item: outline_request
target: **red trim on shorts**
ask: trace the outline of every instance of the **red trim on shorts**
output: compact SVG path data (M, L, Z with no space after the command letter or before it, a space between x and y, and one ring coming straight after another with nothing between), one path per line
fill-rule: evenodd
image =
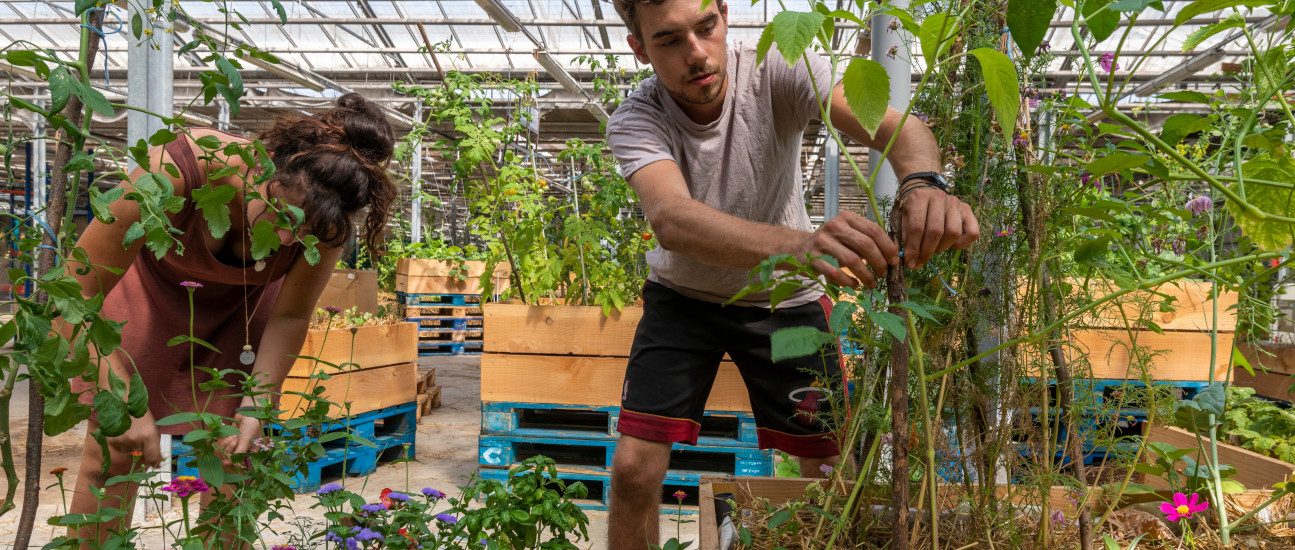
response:
M698 439L701 425L690 420L662 416L636 412L622 409L617 425L617 431L622 434L646 440L673 443L678 442L695 445Z
M770 448L778 449L797 457L810 458L822 458L840 455L838 446L831 433L804 435L795 435L765 428L757 427L758 444L761 449Z

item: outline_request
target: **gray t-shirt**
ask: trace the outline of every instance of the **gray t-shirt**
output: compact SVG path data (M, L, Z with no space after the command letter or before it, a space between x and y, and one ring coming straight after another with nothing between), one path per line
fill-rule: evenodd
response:
M687 182L691 197L721 211L751 221L810 231L812 227L804 202L800 156L803 134L810 120L820 118L819 105L829 98L835 81L830 65L816 54L808 56L814 80L818 81L817 95L805 61L789 67L775 47L759 65L755 48L738 42L728 50L728 85L722 114L716 121L703 125L692 122L655 77L648 78L617 109L608 122L607 141L627 180L638 170L660 160L674 160ZM718 303L726 302L750 282L750 270L707 265L694 258L658 247L647 253L651 279L694 299ZM823 292L806 287L779 305L791 307L816 300ZM748 295L735 304L769 307L768 293Z

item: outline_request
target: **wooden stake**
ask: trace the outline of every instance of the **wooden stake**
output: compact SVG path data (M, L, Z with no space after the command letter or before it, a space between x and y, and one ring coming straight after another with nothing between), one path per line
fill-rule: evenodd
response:
M892 419L892 498L895 511L891 550L909 550L909 511L908 424L909 346L906 338L894 340L892 344L889 389ZM907 311L895 305L906 301L906 294L904 270L902 264L890 268L887 273L886 284L890 312L900 316L907 327ZM902 216L898 208L892 212L891 226L894 230L892 237L902 250L903 244L899 238Z

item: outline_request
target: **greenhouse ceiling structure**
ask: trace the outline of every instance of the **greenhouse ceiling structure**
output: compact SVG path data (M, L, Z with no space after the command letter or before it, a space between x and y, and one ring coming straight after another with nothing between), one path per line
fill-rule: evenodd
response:
M627 31L608 0L440 0L436 1L326 0L283 0L285 24L270 1L183 2L189 18L175 22L175 47L190 40L196 28L234 44L249 44L276 56L279 65L248 58L242 74L247 92L239 117L225 121L219 101L202 104L198 76L204 69L197 52L176 53L171 60L173 107L192 123L227 127L235 131L256 131L281 112L318 110L342 93L355 90L383 103L401 128L409 128L417 114L414 98L393 91L393 82L435 87L449 70L520 78L535 74L541 89L537 150L546 155L570 138L598 139L606 106L599 104L594 89L595 71L577 59L588 55L605 64L611 58L630 74L647 68L636 62L626 42ZM1154 94L1171 88L1226 92L1249 54L1240 31L1215 34L1189 53L1181 48L1193 31L1218 20L1216 14L1202 14L1175 28L1174 17L1189 1L1163 0L1164 12L1149 10L1129 27L1124 56L1150 55L1141 66L1116 69L1116 77L1129 77L1129 94L1121 99L1121 107L1153 118L1205 107L1155 101ZM0 0L0 40L25 41L69 55L76 51L79 27L71 2ZM102 42L104 54L91 74L109 99L122 100L127 95L129 16L121 1L106 12ZM1088 84L1079 81L1070 24L1074 10L1062 6L1044 41L1053 58L1036 88L1083 94ZM779 12L779 2L729 1L730 41L755 42L768 21ZM822 133L812 126L804 139L812 204L822 204ZM16 96L35 101L48 100L48 93L26 69L0 63ZM840 52L869 55L871 36L856 25L840 24L834 38ZM449 173L433 154L424 159L423 174L434 190L448 184ZM123 112L116 119L96 123L97 131L125 143L127 118ZM1252 30L1281 23L1279 15L1255 12L1244 21ZM805 9L805 1L788 0L787 9ZM858 10L854 1L837 0L842 9ZM1111 47L1120 37L1119 32L1095 48ZM911 68L914 80L921 76L920 58ZM846 190L841 199L848 204L860 199ZM506 109L510 104L503 96L496 105Z

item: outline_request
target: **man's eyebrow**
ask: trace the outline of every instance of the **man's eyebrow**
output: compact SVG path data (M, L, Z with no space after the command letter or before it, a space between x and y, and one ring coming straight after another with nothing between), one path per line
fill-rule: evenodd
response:
M698 21L694 26L708 26L714 24L719 19L719 14L715 13L711 13ZM677 34L682 31L676 28L677 29L667 29L656 32L650 38L654 40L675 34Z
M679 29L667 29L656 32L652 35L651 39L654 40L678 33L680 32Z

